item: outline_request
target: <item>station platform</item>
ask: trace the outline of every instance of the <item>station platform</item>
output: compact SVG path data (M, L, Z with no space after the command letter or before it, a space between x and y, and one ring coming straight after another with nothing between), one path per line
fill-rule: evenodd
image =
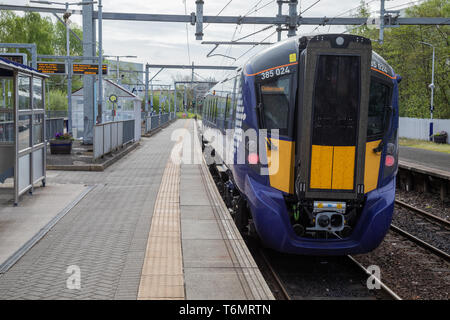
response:
M426 167L433 168L439 170L448 172L450 176L450 154L428 150L410 147L400 146L399 151L399 159L404 162L411 164L415 164Z
M197 140L195 120L178 120L150 138L143 138L138 148L102 172L86 172L52 171L48 172L46 188L38 188L33 196L26 195L20 205L14 209L9 203L0 203L0 234L5 230L18 234L26 227L16 224L8 224L8 219L1 220L5 210L11 215L21 215L27 206L34 207L42 215L49 214L43 221L45 225L34 227L40 237L31 242L24 239L16 240L14 250L22 240L23 245L15 251L16 261L0 256L0 299L140 299L144 300L171 299L227 299L265 300L274 298L235 226L217 190L204 162L189 164L181 164L174 160L188 152L201 152L199 143L194 143L189 151L182 147L188 136L193 141ZM58 190L71 190L69 195L60 194L58 207L48 214L44 204L46 197L56 196L56 191L52 186ZM34 206L38 193L43 198L41 207ZM12 251L11 243L0 242L0 250L9 245ZM34 219L40 218L34 213Z

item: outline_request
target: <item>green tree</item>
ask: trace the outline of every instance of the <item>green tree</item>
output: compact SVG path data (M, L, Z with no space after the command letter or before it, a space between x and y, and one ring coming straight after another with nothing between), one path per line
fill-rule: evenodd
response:
M432 48L419 42L428 42L436 47L435 74L434 117L450 119L450 84L447 77L450 72L450 53L449 44L450 26L405 26L385 29L384 44L377 43L379 30L365 26L347 30L351 33L359 34L373 40L373 49L381 55L394 69L396 73L401 75L403 79L399 87L400 93L400 116L423 118L428 118L430 114L429 108L431 91L428 86L431 82L432 66ZM406 16L411 17L450 17L450 0L429 0L406 10ZM357 16L368 16L368 7L362 2Z

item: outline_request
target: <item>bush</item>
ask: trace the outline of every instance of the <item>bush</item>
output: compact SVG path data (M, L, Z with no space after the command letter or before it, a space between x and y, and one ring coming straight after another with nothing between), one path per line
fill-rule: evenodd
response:
M66 93L60 90L53 90L49 92L48 103L48 110L57 111L67 111L68 109L68 104L67 97Z

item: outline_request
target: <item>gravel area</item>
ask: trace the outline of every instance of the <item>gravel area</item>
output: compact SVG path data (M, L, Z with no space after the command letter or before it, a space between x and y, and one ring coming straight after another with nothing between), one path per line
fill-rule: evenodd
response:
M435 222L433 222L403 207L396 205L392 223L396 226L402 229L433 246L434 246L447 253L450 254L450 229Z
M381 270L381 280L403 299L414 300L448 300L450 297L450 264L436 256L417 246L413 243L390 231L380 246L375 250L369 254L353 256L366 267L373 265L379 266Z
M414 191L410 191L408 192L397 188L396 193L396 198L409 204L416 207L435 215L450 221L450 207L449 203L445 203L440 200L440 196L437 194L425 193Z

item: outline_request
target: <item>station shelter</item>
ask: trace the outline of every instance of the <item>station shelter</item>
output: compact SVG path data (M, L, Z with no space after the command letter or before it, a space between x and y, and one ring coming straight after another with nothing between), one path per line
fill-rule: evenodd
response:
M46 152L45 129L45 80L48 76L42 74L28 66L13 62L0 57L0 183L4 183L9 178L13 178L14 190L14 205L18 204L20 196L27 192L33 193L34 185L40 182L45 186L46 174Z

